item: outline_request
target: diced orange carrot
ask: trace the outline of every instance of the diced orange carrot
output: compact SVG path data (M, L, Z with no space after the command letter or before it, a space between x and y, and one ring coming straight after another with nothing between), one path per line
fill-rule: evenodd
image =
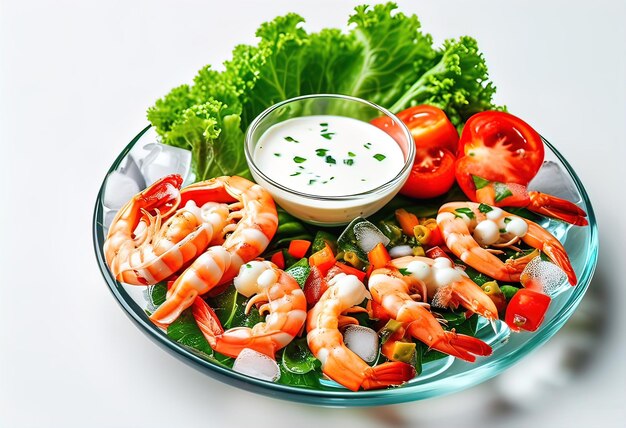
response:
M310 256L309 261L310 266L317 266L324 276L326 273L336 262L335 257L331 248L326 242L323 248Z
M375 269L386 267L387 263L391 261L391 258L387 250L383 244L379 242L368 254L368 259L371 265Z
M308 250L311 245L311 242L307 240L295 240L291 241L288 249L288 253L293 257L299 259L305 257Z
M395 212L396 219L405 234L411 236L413 235L413 231L415 226L419 225L419 220L414 214L410 213L403 209L397 209Z

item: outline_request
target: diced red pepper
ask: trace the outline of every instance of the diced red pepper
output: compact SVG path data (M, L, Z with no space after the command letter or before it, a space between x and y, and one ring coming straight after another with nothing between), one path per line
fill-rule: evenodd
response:
M550 304L551 298L547 295L543 293L529 289L524 288L515 293L509 302L506 310L505 321L510 328L514 331L518 331L522 330L529 331L536 331L543 321L544 318Z
M385 267L391 260L391 258L387 250L383 244L379 242L368 254L368 258L369 262L373 269L377 269Z
M427 257L434 259L439 257L443 257L447 258L451 261L454 262L450 256L439 246L435 246L425 251L425 253Z
M439 227L435 227L431 229L431 233L429 241L429 245L432 246L439 246L446 245Z
M336 266L343 272L349 275L354 275L362 282L365 280L366 272L360 270L340 262L336 262L335 265Z
M308 250L311 245L311 242L307 240L292 240L289 245L288 252L292 257L299 259L304 258Z
M335 265L336 260L331 247L326 243L325 243L323 248L310 256L309 261L310 266L317 266L323 274L324 276L330 268Z
M285 269L285 260L284 255L282 250L280 250L272 255L270 261L276 265L279 269Z
M373 300L370 301L372 313L371 317L374 319L377 319L384 324L385 323L391 318L388 313L381 304L380 304Z

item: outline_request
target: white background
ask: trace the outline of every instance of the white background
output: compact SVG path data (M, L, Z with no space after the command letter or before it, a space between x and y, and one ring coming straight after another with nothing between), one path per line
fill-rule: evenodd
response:
M326 26L343 27L355 1L212 2L196 0L0 1L0 318L0 427L159 426L339 426L343 427L410 426L520 427L525 426L616 426L626 418L625 334L624 227L621 221L626 206L620 181L625 168L626 76L626 7L619 1L399 1L401 11L417 14L436 42L466 34L477 37L498 88L497 101L529 122L561 151L578 173L592 199L600 227L601 255L591 288L576 314L547 345L496 379L458 394L421 402L367 409L327 409L295 404L251 394L213 380L164 353L131 323L105 286L96 264L91 239L92 211L98 189L112 161L132 137L146 125L145 109L174 86L189 81L202 65L222 63L237 43L251 43L259 23L293 10L307 18L307 30L315 31Z

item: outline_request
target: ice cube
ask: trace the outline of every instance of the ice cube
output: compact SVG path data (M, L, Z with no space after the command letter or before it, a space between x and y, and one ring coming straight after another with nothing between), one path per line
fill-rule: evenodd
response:
M364 360L369 363L373 362L377 358L379 342L378 335L374 330L367 327L359 325L350 325L344 332L344 342L346 346Z
M364 252L368 253L379 243L383 243L384 246L389 245L390 239L383 234L375 225L368 221L363 221L354 225L354 234L358 245Z
M276 361L264 354L248 348L244 348L237 357L233 365L233 370L240 373L259 379L267 381L274 382L280 377L280 370Z
M549 295L556 293L558 289L567 284L567 275L560 267L553 263L542 260L539 256L532 259L525 267L521 275L521 280L523 284L532 279L533 279L541 284L545 293Z
M413 255L413 249L408 245L400 245L394 247L389 250L389 254L391 258L398 258L400 257Z
M140 170L148 186L156 181L166 175L175 173L181 175L185 180L188 176L190 171L191 159L191 152L184 149L158 143L150 143L142 147L150 152L144 158L140 160Z
M133 178L118 171L113 171L107 178L105 186L103 202L105 207L116 212L124 205L136 194L141 190L139 184Z
M548 160L544 162L537 174L528 185L529 190L535 190L574 202L578 202L580 198L572 180L567 173L557 163Z

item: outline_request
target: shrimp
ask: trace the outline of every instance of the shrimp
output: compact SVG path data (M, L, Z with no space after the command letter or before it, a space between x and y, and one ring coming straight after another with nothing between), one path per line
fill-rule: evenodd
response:
M448 248L467 265L497 280L519 282L523 268L538 254L534 253L515 259L509 259L504 262L485 248L490 245L510 246L520 239L530 246L544 252L550 259L566 273L570 284L575 285L577 278L564 248L557 238L536 223L492 206L470 202L452 202L444 205L440 208L437 218L437 223Z
M153 322L162 327L169 325L187 308L192 305L196 297L207 293L216 287L226 283L234 278L242 265L254 259L264 251L277 229L278 219L274 202L268 192L260 186L244 178L235 176L229 177L223 176L190 185L181 191L181 202L193 200L200 204L208 202L229 203L229 207L232 211L227 218L231 222L222 231L223 235L229 234L220 245L212 245L193 262L175 281L167 293L165 302L149 317Z
M254 295L249 301L246 307L247 314L254 303L264 303L259 310L260 314L268 313L265 322L258 323L253 328L237 327L224 331L215 313L202 298L196 297L192 307L193 315L200 329L212 348L219 353L236 358L244 348L250 348L273 358L276 352L287 345L302 331L306 318L306 299L303 291L293 278L268 261L251 261L241 267L240 274L233 280L238 292L247 297Z
M369 293L361 281L354 276L341 273L331 279L328 288L317 303L309 312L307 318L307 340L309 348L315 356L322 364L322 370L325 375L351 390L384 388L389 386L402 384L415 376L415 369L411 365L401 362L387 362L373 367L369 365L345 345L339 327L346 324L356 323L356 320L342 314L369 297Z
M421 303L414 301L410 295L411 278L402 276L396 269L381 268L373 271L369 279L368 284L373 300L381 305L393 319L401 323L411 336L434 349L470 362L474 362L477 356L489 356L492 352L491 346L474 337L458 334L452 331L445 331L433 314Z
M397 269L406 269L410 274L411 279L422 283L426 286L428 297L432 299L432 306L451 307L455 308L460 305L467 309L479 314L491 321L498 319L498 311L492 299L460 269L454 268L451 261L446 256L433 259L427 257L411 256L407 256L393 259L390 264Z
M106 261L117 280L134 285L143 285L154 284L168 278L204 251L213 237L214 231L221 230L225 225L228 210L224 204L206 204L199 209L193 201L189 201L184 208L178 209L181 200L179 190L183 179L178 175L169 175L159 180L149 187L135 196L119 210L110 227L104 247Z

